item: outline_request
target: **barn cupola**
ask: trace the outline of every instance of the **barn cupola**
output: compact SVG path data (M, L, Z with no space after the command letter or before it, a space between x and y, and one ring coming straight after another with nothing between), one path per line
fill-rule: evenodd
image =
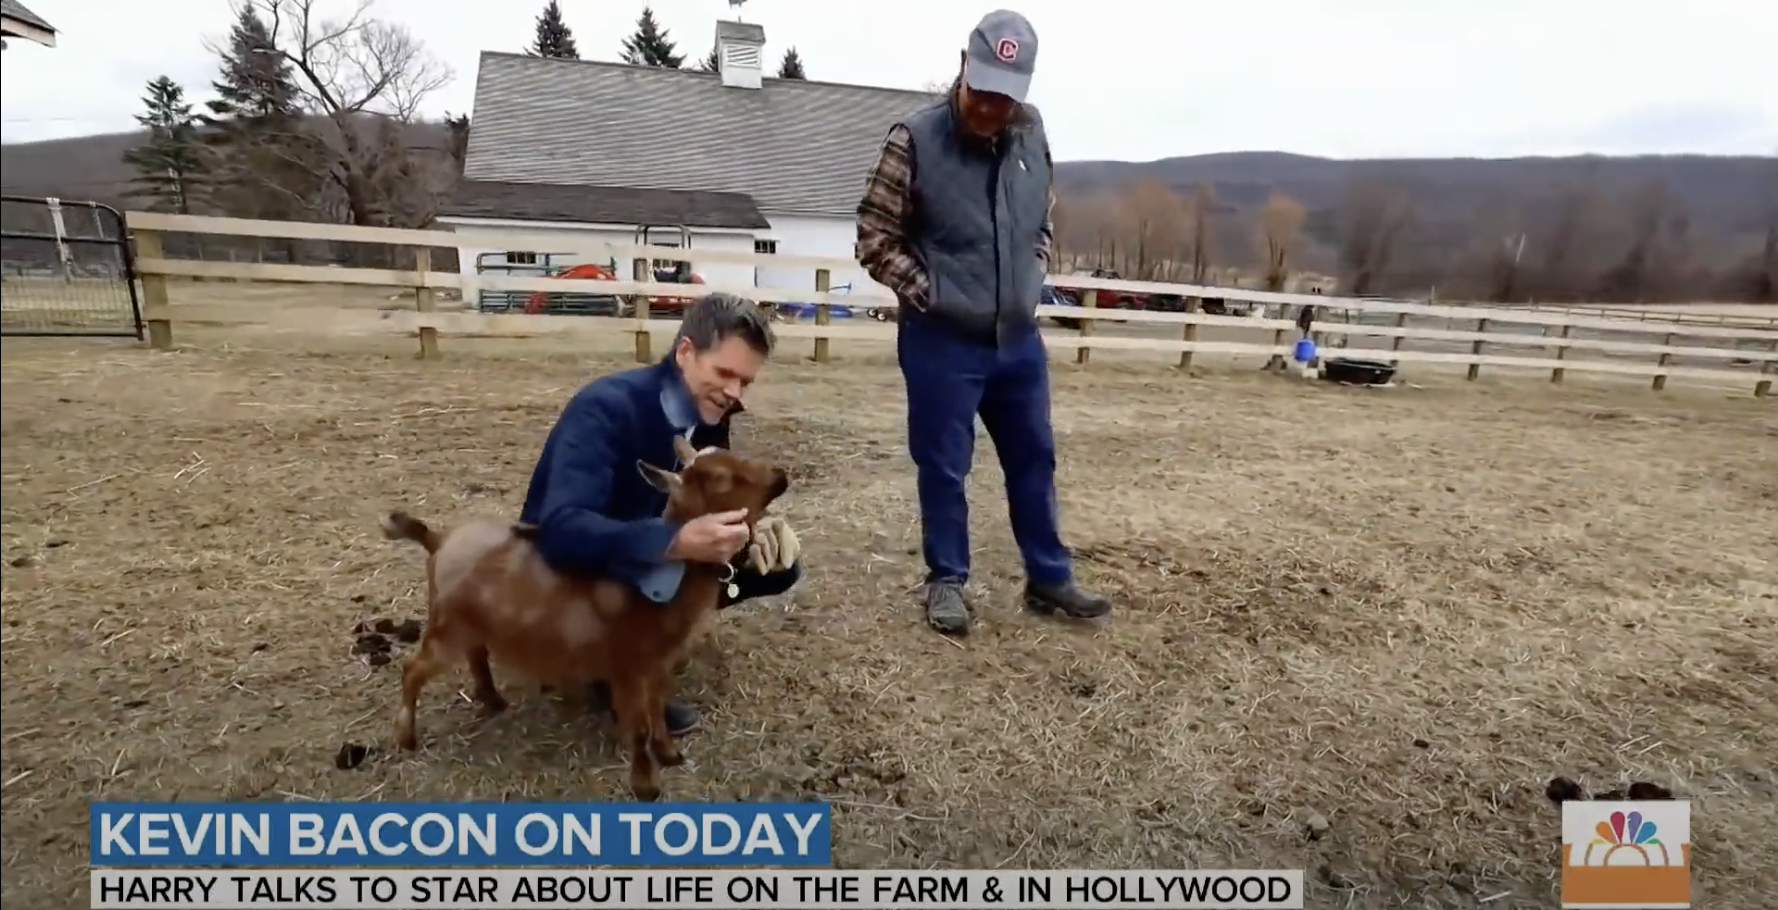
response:
M763 74L763 51L765 36L763 26L737 21L717 21L716 42L720 77L724 86L756 90L761 87Z

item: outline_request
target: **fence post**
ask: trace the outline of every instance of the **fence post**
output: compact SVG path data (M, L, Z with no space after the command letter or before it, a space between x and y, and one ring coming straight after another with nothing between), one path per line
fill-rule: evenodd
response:
M1468 367L1466 379L1472 381L1478 378L1481 364L1477 362L1471 362ZM1472 343L1471 350L1472 356L1479 357L1483 354L1485 342L1479 339ZM1478 319L1475 331L1479 333L1486 333L1488 327L1489 319Z
M822 336L817 336L814 345L814 362L825 363L829 360L829 338ZM824 295L830 292L831 285L831 272L827 269L817 269L815 276L816 291ZM815 326L829 326L831 317L829 304L825 302L818 302L815 309Z
M1195 343L1198 326L1197 322L1190 322L1185 324L1182 335L1183 342ZM1183 371L1189 371L1192 364L1194 351L1188 348L1181 351L1178 367ZM1193 297L1186 300L1184 312L1188 314L1194 314L1199 311L1201 302L1200 298Z
M1778 341L1774 341L1772 345L1772 353L1762 366L1760 374L1763 377L1768 376L1775 372L1775 364L1778 364ZM1755 384L1754 393L1755 398L1764 398L1770 393L1773 383L1771 379L1763 378Z
M1664 388L1667 378L1666 374L1656 374L1653 379L1651 385L1651 390L1660 391ZM1664 351L1659 357L1657 365L1663 367L1668 366L1671 356L1670 352ZM1670 333L1665 336L1663 345L1671 348L1675 336Z
M416 299L416 308L419 313L434 313L434 291L429 286L429 274L431 267L431 247L414 247L415 269L417 276ZM437 328L430 326L422 326L419 330L419 339L420 359L438 359Z
M640 320L635 336L634 345L635 356L638 363L647 364L652 362L650 334L645 322L650 318L649 297L644 294L636 295L633 309L635 318ZM633 280L638 283L651 282L653 277L649 259L644 258L633 259L632 270Z
M159 350L170 350L172 345L170 301L165 277L158 274L141 274L140 278L143 291L145 318L151 348ZM134 258L139 267L144 260L159 260L164 256L159 232L145 230L132 230L131 234L135 245Z
M1550 382L1555 383L1562 383L1565 370L1561 367L1557 367L1552 370ZM1555 358L1558 362L1564 360L1568 347L1564 345L1558 345ZM1558 336L1565 339L1570 335L1571 326L1564 323Z
M1404 334L1400 331L1391 339L1391 352L1400 352L1404 338ZM1397 313L1394 326L1397 330L1405 330L1408 318L1408 312ZM1393 365L1399 363L1399 358L1392 357L1389 362Z
M1287 372L1289 368L1289 363L1285 356L1274 352L1270 356L1264 369L1270 371ZM1272 345L1274 349L1285 345L1287 341L1287 330L1279 329L1274 331Z
M1086 309L1097 309L1097 289L1087 289L1081 300L1081 308ZM1080 337L1085 338L1093 336L1096 320L1091 318L1081 318L1079 330ZM1076 361L1078 365L1086 365L1090 359L1090 348L1082 344L1077 350Z

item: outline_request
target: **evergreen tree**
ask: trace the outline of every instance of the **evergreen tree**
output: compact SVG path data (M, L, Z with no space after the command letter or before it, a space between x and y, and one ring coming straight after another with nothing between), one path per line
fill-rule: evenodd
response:
M699 62L698 67L700 71L711 73L715 73L720 71L720 61L719 48L713 45L711 50L707 56Z
M527 52L530 56L570 59L579 59L578 49L571 31L563 19L558 0L549 0L536 20L534 42Z
M791 79L806 80L803 64L799 54L794 47L789 48L782 59L777 75L780 79Z
M148 93L143 99L146 110L135 119L150 131L145 142L126 151L122 157L137 172L126 195L145 201L151 210L191 214L197 206L203 180L204 163L197 128L197 118L184 96L183 88L163 74L147 84Z
M681 68L684 62L684 56L677 53L675 44L669 37L668 31L659 26L651 7L645 7L637 22L637 31L623 42L622 60L628 64L672 68Z
M236 23L231 29L227 49L220 53L221 79L212 84L217 98L207 104L210 114L202 118L207 126L219 126L226 120L270 126L297 115L301 107L290 64L278 50L269 31L252 6L243 6Z
M236 217L295 220L304 219L309 202L322 197L327 167L316 136L306 128L300 94L288 59L280 52L268 28L252 6L243 6L230 33L226 47L219 51L220 78L213 83L215 99L207 103L208 113L201 116L214 202L223 212Z

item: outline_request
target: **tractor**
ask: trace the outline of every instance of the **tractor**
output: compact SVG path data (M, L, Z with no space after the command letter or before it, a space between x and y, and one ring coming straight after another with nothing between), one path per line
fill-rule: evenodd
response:
M617 316L627 316L633 312L631 300L617 296L548 292L537 292L530 296L524 311L529 314L562 313L602 313ZM637 228L633 246L690 249L691 232L683 225L642 225ZM656 283L704 285L704 278L693 271L689 260L652 260L649 279ZM551 274L550 278L611 281L628 280L617 276L615 260L606 264L582 263L565 267ZM654 297L647 300L651 313L684 309L687 297ZM677 233L676 242L651 242L651 230L667 230Z

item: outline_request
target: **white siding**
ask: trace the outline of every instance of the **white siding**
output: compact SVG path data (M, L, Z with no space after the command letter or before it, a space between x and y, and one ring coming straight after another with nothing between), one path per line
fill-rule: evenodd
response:
M757 232L692 230L692 249L753 253L755 239L775 241L778 254L853 260L856 222L844 216L766 215L772 229ZM600 244L628 246L635 242L635 228L617 225L571 224L510 220L443 217L439 221L456 229L479 229L520 232L528 236L561 237L558 249L508 250L469 245L459 246L460 268L467 282L476 274L477 257L487 253L494 262L502 262L506 252L529 252L538 254L565 253L578 247ZM708 262L697 269L708 284L737 289L756 287L792 291L815 291L815 269ZM832 271L829 284L843 294L891 298L890 293L859 268ZM593 260L606 265L609 256L583 253L552 257L551 265L562 266ZM619 274L628 278L628 263L618 263ZM650 238L656 242L673 235L656 232ZM475 300L473 289L466 289L465 300ZM504 275L502 269L489 274Z
M761 239L776 239L778 254L837 258L855 261L856 222L852 217L768 214L766 218L772 225L770 232L761 232ZM811 291L816 287L814 269L784 268L760 266L756 274L756 286ZM892 297L886 289L870 279L861 266L849 271L834 271L830 276L830 286L837 288L850 283L850 295L874 295Z

